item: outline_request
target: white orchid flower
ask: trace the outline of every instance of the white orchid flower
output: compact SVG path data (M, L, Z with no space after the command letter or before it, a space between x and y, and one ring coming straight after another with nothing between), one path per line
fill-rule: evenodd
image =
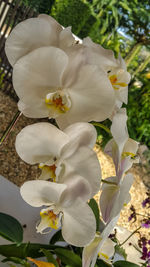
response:
M40 213L41 218L41 222L36 227L38 233L46 233L47 230L52 228L57 229L62 225L62 235L65 241L72 245L80 247L84 246L93 240L95 235L96 227L96 222L95 217L93 212L87 203L80 198L83 190L77 191L82 185L79 180L79 183L77 187L75 179L71 185L59 184L51 182L39 180L25 182L22 186L20 190L22 198L30 205L34 207L47 206L47 208L42 209Z
M126 123L127 121L126 109L122 108L115 114L112 120L111 131L113 138L107 144L104 151L112 157L115 165L116 173L117 178L118 176L118 181L119 181L124 173L125 172L131 168L131 167L134 162L137 163L138 161L138 157L137 159L136 154L138 147L139 143L130 138L129 137Z
M131 199L131 197L129 191L133 183L133 177L131 173L128 173L128 174L124 176L125 177L118 182L118 178L116 176L107 178L105 180L106 184L105 182L102 186L102 192L100 196L100 207L103 219L106 223L110 222L113 218L114 217L119 216L122 208L127 205L127 204Z
M6 45L6 54L10 62L13 66L13 86L20 100L18 104L19 109L26 117L40 118L44 117L55 118L62 129L75 122L81 121L102 121L111 116L115 103L115 94L105 72L101 69L100 71L96 65L86 64L86 56L83 51L84 47L80 44L76 43L75 39L72 35L70 27L65 29L49 16L45 15L40 15L39 17L26 20L17 25L13 30L7 40Z
M104 120L110 116L114 107L115 97L110 83L106 75L103 70L99 70L96 65L80 64L81 60L77 54L77 58L73 60L74 56L73 55L71 62L68 55L61 49L54 47L42 47L36 49L18 60L13 69L13 84L16 92L20 100L18 104L19 109L26 117L40 118L44 117L55 118L59 126L63 128L75 122L84 121L88 122L93 120L98 121Z
M87 62L90 64L94 64L98 66L99 68L104 70L114 90L116 98L116 105L120 107L121 106L123 102L127 105L128 99L128 84L130 81L131 77L129 73L127 71L125 63L120 54L117 60L114 56L114 55L113 51L106 49L99 45L94 43L88 36L87 38L83 39L83 44L85 48L84 50L86 54L87 58Z
M37 124L30 125L26 127L17 135L16 142L16 150L20 157L26 162L30 164L40 164L40 168L42 169L42 174L39 179L50 179L50 178L54 181L61 183L65 183L73 179L78 179L80 178L86 180L90 187L91 193L89 197L90 198L98 192L100 188L100 182L101 174L100 165L96 154L93 150L96 140L96 136L97 136L95 128L91 124L85 123L76 123L66 128L63 132L51 124L49 123L35 123Z
M113 137L108 143L105 148L105 152L110 155L113 159L115 166L116 172L116 176L105 179L105 182L102 187L102 192L100 198L100 207L103 219L105 222L109 222L114 217L118 215L125 204L126 205L130 200L130 196L129 191L132 184L133 180L132 174L128 174L123 176L126 171L132 166L133 162L137 162L136 156L136 152L138 148L138 142L135 141L129 138L126 123L127 120L126 109L120 109L114 116L112 122L111 128L111 132Z
M82 267L94 267L98 256L100 258L103 260L108 263L109 262L110 264L110 258L113 256L114 252L114 246L115 246L114 242L109 239L108 238L108 237L113 230L118 220L118 216L114 218L105 226L105 227L101 233L97 232L95 236L95 239L83 249L82 260Z

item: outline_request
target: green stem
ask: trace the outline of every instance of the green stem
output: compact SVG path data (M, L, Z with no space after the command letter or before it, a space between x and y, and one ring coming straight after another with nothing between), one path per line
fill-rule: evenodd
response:
M117 183L109 181L102 179L101 182L112 185L117 185Z
M126 240L122 243L118 245L121 246L125 244L140 228L141 230L141 226L139 227L130 234L127 239L124 239Z
M136 70L133 75L137 75L135 74L142 72L150 62L150 56L148 56L145 60L145 61L140 64L140 65Z
M137 215L149 218L150 216L142 214L136 213L136 215Z
M111 132L108 127L100 123L96 122L92 122L92 125L99 127L103 129L108 133L111 135Z
M11 122L8 126L0 139L0 144L1 146L3 142L8 138L9 134L15 125L22 113L19 111L17 111L13 118Z
M136 43L130 51L128 55L126 56L125 61L127 66L129 66L129 65L131 62L141 49L142 45L141 43Z

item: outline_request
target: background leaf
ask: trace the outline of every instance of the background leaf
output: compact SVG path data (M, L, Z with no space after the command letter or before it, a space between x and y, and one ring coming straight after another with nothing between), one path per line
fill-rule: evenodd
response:
M51 243L52 245L55 244L55 243L60 241L64 241L64 238L62 236L61 230L60 230L56 232L52 237L50 241L50 245Z
M97 202L96 203L95 199L91 199L88 204L91 208L95 216L96 220L96 231L99 231L100 215L99 212L99 208Z
M59 249L55 249L55 251L56 255L60 258L63 263L74 267L80 267L82 266L82 262L80 257L78 255L71 251L67 249L63 248L57 248Z
M131 262L125 261L118 261L114 263L113 262L114 267L140 267L140 266Z
M46 257L48 262L52 263L57 267L59 267L59 264L58 263L51 252L50 251L45 249L41 249L41 250L44 254Z
M2 213L0 213L0 235L4 238L8 240L16 243L19 244L22 242L23 238L23 229L20 223L16 219L9 215Z

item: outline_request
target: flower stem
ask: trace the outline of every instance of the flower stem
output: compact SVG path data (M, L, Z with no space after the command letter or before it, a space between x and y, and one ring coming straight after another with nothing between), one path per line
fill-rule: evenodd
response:
M125 244L131 237L133 235L140 229L141 229L141 226L139 227L130 234L127 239L124 240L123 243L119 244L119 246L121 246Z
M101 182L112 185L117 185L117 183L109 181L102 179Z
M137 215L149 218L150 216L149 214L149 216L147 215L136 213L135 214Z
M3 143L8 137L11 131L15 125L22 113L19 111L17 111L12 120L8 126L0 139L0 145L4 144Z
M108 133L111 135L111 132L108 127L100 123L96 122L92 122L92 125L99 127L103 129Z

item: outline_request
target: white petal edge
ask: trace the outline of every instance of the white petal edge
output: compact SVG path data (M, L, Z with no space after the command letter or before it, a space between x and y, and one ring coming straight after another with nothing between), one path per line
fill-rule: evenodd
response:
M38 123L27 126L21 130L21 132L17 135L15 144L16 150L19 156L26 162L30 164L43 163L50 160L53 160L54 157L59 157L62 149L64 145L68 142L68 138L66 134L61 131L56 127L50 123L46 123L42 122L44 123Z
M59 199L62 193L66 188L67 186L64 184L58 184L51 182L39 180L35 180L31 181L28 181L23 184L20 189L20 193L23 199L30 205L34 207L39 207L43 205L48 206L54 203L58 203L59 201Z
M66 242L67 242L78 247L82 247L86 245L91 242L94 238L96 230L96 222L95 217L92 210L91 209L88 204L82 201L78 198L71 207L63 209L64 215L62 222L62 234Z

